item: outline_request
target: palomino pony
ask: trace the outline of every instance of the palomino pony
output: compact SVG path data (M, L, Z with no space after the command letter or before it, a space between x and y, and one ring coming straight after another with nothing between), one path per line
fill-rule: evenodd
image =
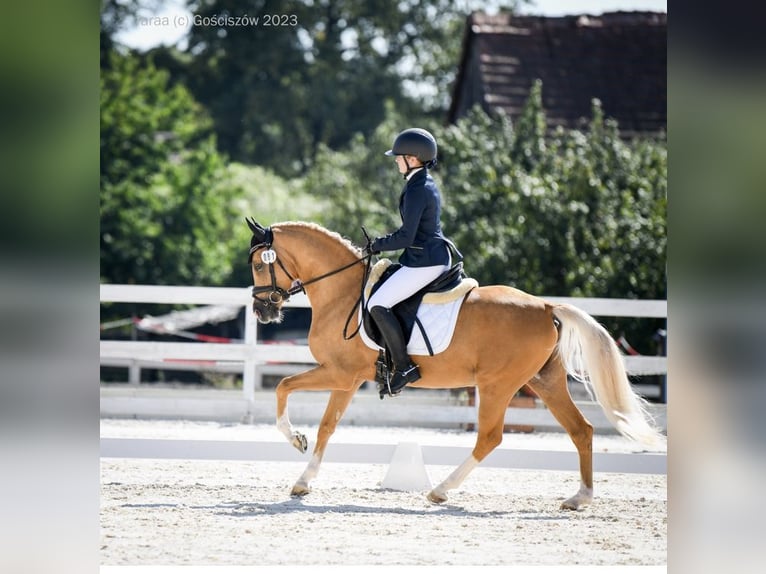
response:
M625 436L648 445L660 445L665 438L651 425L642 400L632 391L617 346L607 331L585 312L566 304L553 304L509 286L486 286L473 289L465 300L459 314L452 341L446 351L437 355L416 357L423 378L410 386L421 388L452 388L475 386L479 397L477 439L471 455L426 496L434 503L446 502L448 491L459 486L476 466L502 442L505 411L511 398L525 383L531 387L567 432L579 453L581 487L576 494L562 503L562 508L575 510L593 501L592 440L593 428L573 402L567 386L567 372L590 386L610 422ZM266 229L254 221L247 220L253 234L250 251L253 279L253 310L261 324L281 320L283 302L297 291L305 291L312 306L312 320L308 339L309 347L319 366L305 372L284 378L277 386L277 427L300 452L307 452L307 437L293 428L288 417L288 396L295 391L331 391L329 401L319 426L313 456L290 492L294 497L309 493L311 481L316 477L329 440L355 393L366 380L374 381L376 352L366 346L359 336L345 337L349 316L354 315L365 274L366 260L361 250L337 234L314 224L297 222L278 223Z

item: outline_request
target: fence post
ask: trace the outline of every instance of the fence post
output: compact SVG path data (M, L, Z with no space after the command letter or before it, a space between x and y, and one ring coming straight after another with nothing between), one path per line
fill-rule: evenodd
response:
M654 339L656 343L656 356L667 356L667 329L658 329L654 335ZM659 402L666 404L667 402L667 373L658 375L660 391Z
M255 355L257 340L257 320L255 315L249 307L245 305L245 327L244 342L248 349L248 355L243 364L243 391L244 397L247 403L247 411L244 422L248 423L252 422L255 405L255 395L257 376L257 364L255 359Z
M139 386L141 381L141 368L138 361L134 360L130 362L128 369L128 381L131 386ZM131 325L131 341L138 341L136 322L136 318L133 314Z

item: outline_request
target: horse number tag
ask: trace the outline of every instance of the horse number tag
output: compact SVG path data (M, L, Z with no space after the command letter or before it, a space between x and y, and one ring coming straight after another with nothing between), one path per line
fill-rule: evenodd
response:
M269 249L261 252L261 258L263 262L267 264L271 264L275 262L277 258L276 251Z

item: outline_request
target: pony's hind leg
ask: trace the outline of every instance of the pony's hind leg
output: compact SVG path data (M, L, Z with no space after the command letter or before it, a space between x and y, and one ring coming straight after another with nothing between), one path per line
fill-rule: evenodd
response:
M477 387L479 398L477 436L477 440L471 455L459 466L441 483L434 488L427 496L430 501L436 503L443 503L448 499L447 491L458 487L466 478L474 468L502 442L504 417L507 405L515 390L510 393L506 390L499 394L487 391L483 392Z
M593 496L593 480L592 447L593 427L573 402L567 386L567 378L557 354L554 354L536 377L527 383L546 405L551 413L567 432L574 444L578 452L580 469L580 488L576 494L561 504L562 509L576 510L591 503Z
M332 392L318 430L316 443L312 457L306 468L294 485L291 492L292 496L302 496L310 492L310 483L317 476L327 443L334 432L340 419L350 403L356 390L354 387L350 390L337 390Z

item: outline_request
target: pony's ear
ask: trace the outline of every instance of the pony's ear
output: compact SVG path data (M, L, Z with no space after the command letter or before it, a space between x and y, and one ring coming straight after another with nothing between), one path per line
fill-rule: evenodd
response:
M252 218L247 218L246 216L245 221L247 222L248 226L255 236L256 235L262 237L265 235L265 229Z

